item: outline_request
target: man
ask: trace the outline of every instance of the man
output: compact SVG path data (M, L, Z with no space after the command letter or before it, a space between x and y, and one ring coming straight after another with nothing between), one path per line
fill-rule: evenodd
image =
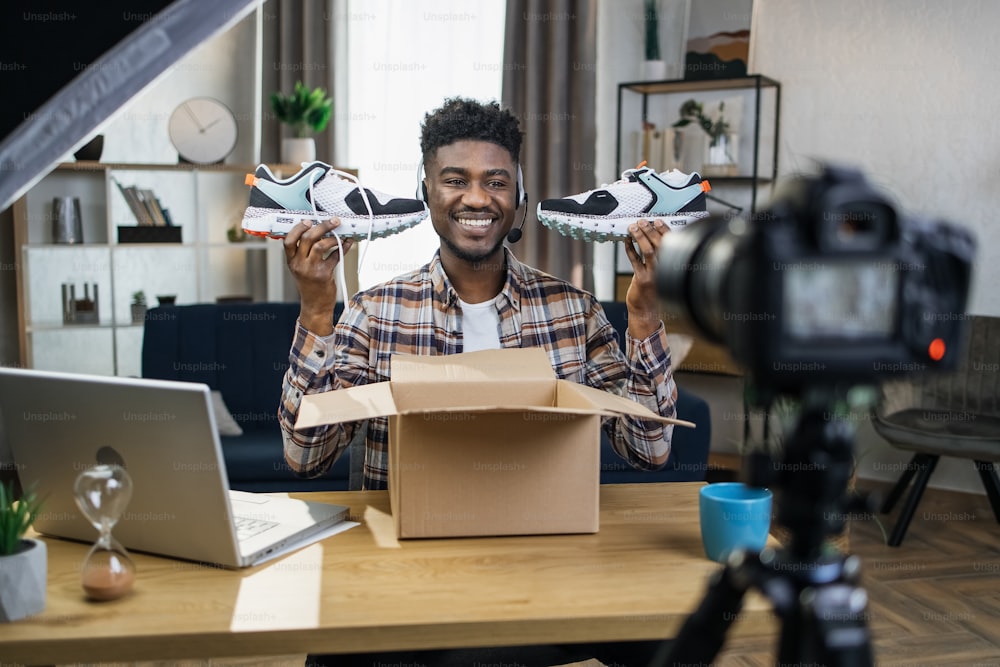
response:
M279 411L286 458L293 470L305 476L322 475L347 448L363 421L298 431L292 430L302 395L388 380L392 354L452 354L480 349L535 346L545 348L557 376L635 399L663 416L674 417L676 394L665 330L658 314L653 262L666 225L662 220L637 222L628 229L635 244L625 243L635 274L626 296L629 323L624 355L596 297L519 262L505 246L519 207L525 205L518 162L522 137L515 117L497 105L453 98L425 117L421 139L425 175L423 189L433 225L440 238L440 249L425 267L353 296L337 326L332 322L337 290L333 277L336 265L362 232L353 231L340 240L328 235L336 231L339 221L299 224L283 232L286 260L300 292L301 308ZM599 645L521 647L330 656L330 665L420 664L444 667L487 664L554 665L597 656L607 664L646 665L658 641ZM604 423L617 452L638 468L655 469L667 463L673 427L653 421L619 418ZM387 486L387 419L368 420L364 452L364 488L381 489ZM377 202L366 205L411 219L417 207L407 200L388 200L368 191ZM351 215L360 220L362 208L355 195ZM310 187L320 187L318 198L323 200L323 183L310 175ZM323 656L310 656L307 665L327 664ZM349 186L338 181L328 187L342 193Z
M353 296L336 328L332 319L336 300L335 267L352 242L327 235L336 232L339 220L294 225L283 237L286 260L300 292L301 310L284 381L279 416L283 432L285 457L294 471L305 476L320 476L345 451L363 421L298 431L293 429L302 395L388 380L392 354L453 354L477 349L538 346L546 349L557 376L632 398L663 416L674 417L676 394L665 330L658 314L654 275L656 251L667 226L662 220L640 220L628 227L633 243L624 244L635 273L626 297L629 321L624 355L596 297L519 262L504 245L523 200L518 162L522 137L516 117L496 105L455 98L425 117L421 139L425 175L423 187L432 223L440 238L440 249L425 267ZM647 470L663 467L669 455L672 426L649 420L618 418L604 422L615 450L633 465ZM368 422L364 458L364 488L377 489L387 486L387 418Z

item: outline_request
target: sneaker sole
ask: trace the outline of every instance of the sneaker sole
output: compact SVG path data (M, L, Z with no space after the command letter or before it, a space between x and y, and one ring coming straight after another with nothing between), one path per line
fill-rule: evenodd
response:
M628 231L629 226L641 220L662 219L670 229L682 229L690 224L708 216L708 212L688 212L681 214L611 218L601 217L569 216L539 209L536 214L542 224L568 237L593 242L611 242L629 240L631 236Z
M246 210L242 223L242 228L245 233L256 236L272 238L282 238L296 225L309 220L315 225L332 219L336 216L308 211L278 211L271 209L250 207ZM367 240L371 228L371 238L382 238L405 230L424 220L428 214L427 210L403 216L364 218L340 218L340 223L335 232L327 233L326 237L338 236L343 239Z

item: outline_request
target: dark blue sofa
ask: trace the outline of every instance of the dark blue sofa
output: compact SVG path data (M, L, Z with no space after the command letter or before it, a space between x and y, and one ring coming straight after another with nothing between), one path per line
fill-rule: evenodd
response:
M221 436L221 443L231 488L248 491L270 491L347 490L349 483L350 461L343 455L325 476L312 480L296 477L283 458L282 443L277 417L283 375L288 366L288 354L299 310L298 303L233 303L158 307L147 311L142 348L142 375L149 378L202 382L220 391L230 412L243 431L242 436Z
M349 488L350 456L342 456L325 476L315 479L296 478L284 460L276 414L283 374L287 368L289 348L299 310L298 303L235 303L158 307L147 312L142 349L142 377L202 382L220 391L232 415L243 430L243 435L220 437L231 488L250 491L345 490ZM672 456L663 470L654 472L635 470L613 452L607 439L602 437L601 483L649 481L684 481L705 479L710 438L709 411L706 401L680 389L678 401L679 415L700 425L697 430L675 427ZM626 325L624 304L608 303L604 306L620 335Z
M664 468L656 471L644 471L635 469L614 452L608 439L602 432L601 468L600 483L703 481L707 473L711 436L710 409L708 403L700 397L685 390L682 386L678 386L677 417L697 424L696 430L675 425L673 432L671 454ZM627 310L623 302L601 302L606 314L618 334L619 343L624 346L624 337L627 326Z

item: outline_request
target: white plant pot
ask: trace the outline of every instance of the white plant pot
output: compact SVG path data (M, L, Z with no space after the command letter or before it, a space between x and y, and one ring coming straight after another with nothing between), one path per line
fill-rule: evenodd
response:
M12 622L41 612L45 609L46 601L47 571L47 551L45 543L34 539L25 539L21 541L22 549L13 555L0 556L0 622Z
M646 81L661 81L667 79L667 65L666 61L660 60L646 60L642 62L641 76L641 80Z
M139 304L133 303L130 305L131 319L133 324L139 324L144 322L148 306Z
M282 139L281 150L281 162L285 164L297 165L304 162L311 162L315 160L316 156L316 147L314 138L308 137L306 138L286 138Z

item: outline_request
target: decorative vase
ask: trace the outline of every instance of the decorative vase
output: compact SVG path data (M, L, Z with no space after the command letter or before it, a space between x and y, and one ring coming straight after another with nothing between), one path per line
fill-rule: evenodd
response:
M306 163L314 161L316 157L316 151L315 140L311 137L305 138L286 138L282 139L281 150L281 162L285 164L297 165L301 163Z
M45 543L34 539L22 539L18 551L11 555L0 557L0 622L10 622L40 613L45 609L46 601L47 569L47 551Z
M59 244L76 244L83 243L81 205L79 197L63 197L54 198L52 206L52 226L53 242Z
M145 318L147 310L147 305L134 303L130 305L132 324L138 324L143 322Z
M104 139L103 135L99 134L94 136L91 140L75 152L74 156L77 161L99 161L102 155Z
M663 60L643 60L641 70L641 80L646 81L661 81L667 79L667 63Z
M738 138L736 134L727 133L714 137L706 137L705 157L703 162L702 175L711 176L736 176L738 172Z

